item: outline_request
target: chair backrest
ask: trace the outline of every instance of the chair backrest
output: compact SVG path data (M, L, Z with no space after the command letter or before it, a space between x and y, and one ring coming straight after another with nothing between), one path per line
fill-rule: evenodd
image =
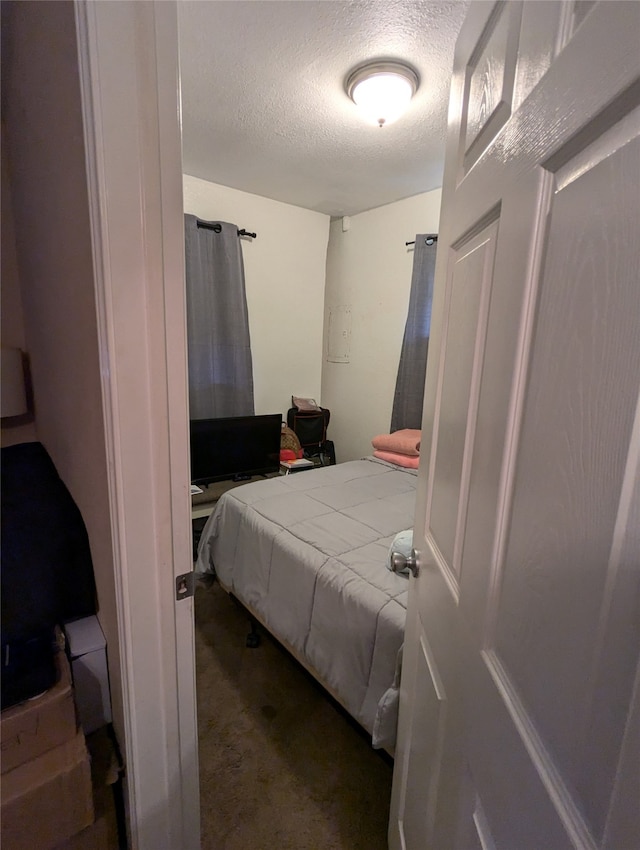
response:
M322 445L327 440L327 432L330 416L330 412L327 408L322 408L318 411L303 412L294 407L288 410L287 417L287 425L296 433L303 449L314 448Z

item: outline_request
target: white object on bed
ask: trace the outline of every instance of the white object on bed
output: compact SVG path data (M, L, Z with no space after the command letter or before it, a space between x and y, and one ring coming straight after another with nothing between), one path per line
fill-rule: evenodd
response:
M386 565L389 570L394 571L392 560L394 554L402 554L407 560L412 557L413 543L413 529L407 529L396 534L389 548L388 556ZM405 575L409 576L410 571L408 566L401 570L394 570L399 574Z
M258 615L273 635L289 645L365 729L373 731L380 701L395 682L398 653L404 638L408 581L387 569L389 548L396 534L413 524L417 473L374 458L367 458L290 476L283 476L242 486L224 494L202 532L196 570L202 572L214 570L223 585ZM384 746L392 747L395 735L386 733ZM384 729L395 728L395 721L387 716Z

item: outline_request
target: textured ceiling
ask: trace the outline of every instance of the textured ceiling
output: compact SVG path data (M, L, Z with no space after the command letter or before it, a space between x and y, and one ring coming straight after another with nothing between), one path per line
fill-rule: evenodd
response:
M426 2L422 0L368 0L361 2L327 0L181 0L179 7L183 124L183 171L210 181L335 216L353 214L441 186L449 86L456 37L467 9L468 2ZM407 113L391 126L380 128L365 124L343 89L346 75L356 65L377 58L396 58L413 64L422 81Z

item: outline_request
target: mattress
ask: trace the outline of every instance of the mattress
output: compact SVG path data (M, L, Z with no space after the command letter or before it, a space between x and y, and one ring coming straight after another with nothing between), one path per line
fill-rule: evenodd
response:
M396 534L413 526L417 472L371 457L251 483L224 493L202 532L196 566L198 572L215 572L222 584L257 615L275 637L288 644L360 724L374 736L373 745L394 748L395 720L389 709L398 685L397 667L404 635L408 579L388 570L389 548Z

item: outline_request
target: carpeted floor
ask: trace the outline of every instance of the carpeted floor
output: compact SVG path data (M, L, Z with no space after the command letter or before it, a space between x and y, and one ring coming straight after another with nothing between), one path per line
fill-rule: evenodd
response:
M263 630L260 648L250 649L245 646L248 624L246 613L215 583L206 587L199 583L196 592L196 648L202 836L202 850L382 850L387 847L386 837L393 762L386 754L372 750L369 738L325 693L310 676Z

